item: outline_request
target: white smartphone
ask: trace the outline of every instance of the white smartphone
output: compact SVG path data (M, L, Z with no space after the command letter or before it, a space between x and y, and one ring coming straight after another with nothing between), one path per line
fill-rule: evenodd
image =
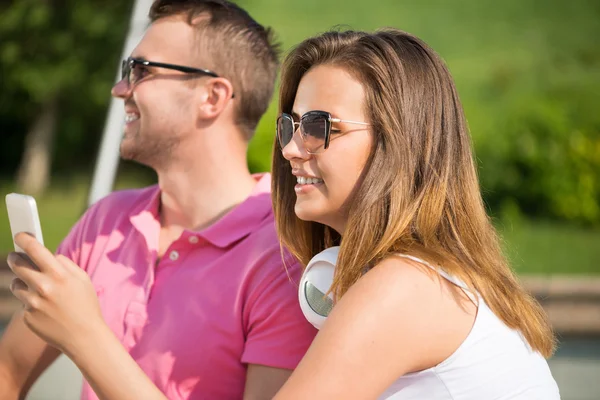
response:
M41 227L36 202L32 196L14 193L9 193L5 198L12 235L13 239L17 233L24 232L32 234L37 240L37 241L43 245L43 240ZM23 252L23 250L13 241L15 251L19 252Z

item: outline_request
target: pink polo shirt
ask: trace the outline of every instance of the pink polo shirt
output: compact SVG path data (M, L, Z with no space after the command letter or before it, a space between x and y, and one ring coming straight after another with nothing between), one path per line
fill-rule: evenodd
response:
M295 368L317 332L303 317L297 298L297 285L301 272L298 264L288 260L289 276L284 268L275 229L270 196L270 174L256 176L257 184L251 196L213 225L200 232L186 231L172 244L157 264L157 254L160 224L158 217L160 194L158 186L115 192L92 206L78 222L59 248L58 253L64 254L87 271L97 291L102 312L106 322L144 371L169 399L241 399L243 395L247 364L257 364L288 369ZM89 385L84 383L82 399L98 399Z

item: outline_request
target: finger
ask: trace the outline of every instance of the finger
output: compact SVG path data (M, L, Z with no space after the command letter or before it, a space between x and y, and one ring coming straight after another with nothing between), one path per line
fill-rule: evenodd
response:
M26 253L22 252L10 252L19 256L28 262L34 269L39 270L39 269L30 258Z
M60 272L64 267L58 262L57 262L52 252L38 242L36 238L29 234L21 232L14 236L14 240L17 245L23 249L23 250L38 268L43 272Z
M76 264L69 258L61 254L57 254L55 258L64 268L67 271L74 273L80 273L85 271L81 268L81 267Z
M10 289L14 296L24 305L25 309L29 310L34 308L38 305L35 299L34 301L35 296L29 289L26 283L18 278L16 278L11 282Z
M7 258L7 263L15 275L29 287L35 288L36 292L39 287L39 282L43 279L43 275L37 268L28 258L26 255L14 252L10 252Z

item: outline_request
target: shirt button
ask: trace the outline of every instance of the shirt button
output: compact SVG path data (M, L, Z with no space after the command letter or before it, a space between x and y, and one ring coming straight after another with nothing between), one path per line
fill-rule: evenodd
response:
M188 240L189 240L189 243L193 244L197 244L199 240L197 236L190 236Z
M169 256L170 260L175 261L179 258L179 253L175 250L174 250L170 252Z

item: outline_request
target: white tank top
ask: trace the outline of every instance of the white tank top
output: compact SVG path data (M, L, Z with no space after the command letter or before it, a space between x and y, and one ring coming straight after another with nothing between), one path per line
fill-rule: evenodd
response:
M429 267L460 288L479 306L474 324L468 336L452 355L436 366L422 371L401 376L380 396L380 400L560 400L559 390L546 361L538 352L533 351L519 332L508 327L495 315L480 296L471 292L462 281L418 258L398 254ZM328 290L331 284L339 248L335 247L327 249L315 256L307 266L302 278L299 289L299 297L302 310L309 321L318 328L322 326L333 304L332 296L322 297Z
M519 332L508 327L495 315L479 295L475 296L462 281L416 257L401 255L403 257L416 261L433 269L443 277L459 287L479 305L474 324L468 336L453 354L437 366L418 372L404 375L397 379L379 399L400 400L509 400L560 400L559 390L546 361L542 355L532 350L526 341Z

